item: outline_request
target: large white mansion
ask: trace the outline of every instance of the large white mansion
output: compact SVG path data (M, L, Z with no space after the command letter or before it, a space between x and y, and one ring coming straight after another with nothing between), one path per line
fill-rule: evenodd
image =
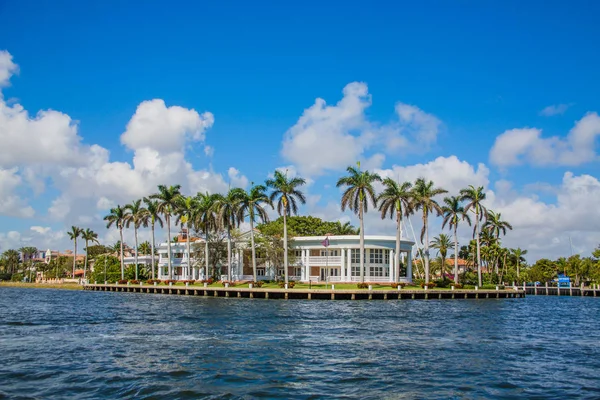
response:
M360 248L358 235L328 236L329 246L325 247L323 243L325 236L296 237L289 239L289 246L291 253L288 272L290 280L306 282L356 282L360 281ZM403 239L401 243L400 266L394 266L395 236L387 236L365 235L365 247L364 274L366 282L393 282L396 275L396 268L400 268L400 281L410 281L412 276L412 251L414 242ZM204 279L204 264L188 258L186 241L182 240L171 243L171 256L174 280L196 279ZM232 258L231 279L236 281L253 280L249 232L246 232L232 244ZM284 275L283 266L277 267L268 263L263 259L257 257L257 275L259 280L275 279ZM159 262L158 279L168 279L167 242L158 245ZM222 265L222 279L227 280L227 265ZM203 243L202 239L194 239L194 243ZM192 244L192 254L197 245Z

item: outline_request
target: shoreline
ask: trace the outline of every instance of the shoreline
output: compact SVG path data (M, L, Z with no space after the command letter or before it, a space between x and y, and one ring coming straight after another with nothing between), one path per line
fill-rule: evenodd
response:
M0 283L0 288L5 287L27 288L30 289L49 289L72 290L84 290L84 286L76 283L37 283L15 282L4 281Z

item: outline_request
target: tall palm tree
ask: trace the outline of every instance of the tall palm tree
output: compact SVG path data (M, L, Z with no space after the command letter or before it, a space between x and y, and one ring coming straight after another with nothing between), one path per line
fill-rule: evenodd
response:
M520 248L515 248L517 249L510 249L510 251L515 258L516 259L517 277L518 279L520 276L520 262L524 261L524 257L523 256L527 254L528 251Z
M204 232L205 236L205 279L208 279L209 275L209 236L211 231L216 231L219 225L216 217L215 208L216 195L207 193L198 193L196 197L198 208L194 219L194 223L196 230Z
M38 251L36 247L26 246L28 247L23 247L19 249L23 257L23 262L25 266L28 260L29 263L27 268L29 272L29 282L33 281L32 280L31 276L33 263L33 258L34 256L37 252Z
M89 243L99 243L98 238L98 234L88 228L84 231L83 231L81 235L83 240L85 240L86 251L84 267L84 279L86 278L88 261L88 251Z
M225 228L227 232L227 246L228 276L228 280L232 281L232 273L231 269L232 259L232 253L231 230L239 226L240 223L239 214L240 205L245 193L244 189L236 188L231 188L226 195L216 194L215 197L214 207L219 224Z
M445 206L442 208L444 216L442 227L443 230L446 225L450 226L449 229L453 229L454 239L454 282L458 283L458 252L459 254L458 243L457 228L460 221L464 221L471 225L471 221L463 206L459 197L455 196L445 197L444 200Z
M358 214L360 225L360 277L361 283L364 283L364 257L365 252L364 245L364 213L368 212L368 204L370 199L373 207L377 207L377 196L374 187L374 182L381 182L382 180L378 174L360 170L360 163L357 163L357 167L349 166L347 170L348 175L338 179L336 187L345 187L341 200L341 208L343 212L347 207L356 214Z
M438 250L441 260L441 273L442 279L445 279L445 274L444 276L445 268L445 263L447 255L447 252L451 245L450 239L448 235L441 233L436 237L434 237L431 243L431 247Z
M83 229L80 228L75 226L72 226L71 231L68 232L69 238L74 241L74 248L73 267L72 278L76 277L75 276L76 259L77 253L77 240L83 232Z
M2 253L2 257L6 262L8 268L8 272L12 275L18 269L19 259L19 252L16 250L12 249L8 249Z
M269 220L267 212L264 206L268 205L273 209L273 204L266 193L267 188L263 185L255 185L253 183L251 189L247 192L245 192L240 202L239 213L239 220L243 221L247 215L248 216L250 224L251 247L253 275L254 282L257 282L257 277L256 254L254 238L254 224L257 216L260 219L261 223L265 223Z
M284 236L283 240L284 250L284 268L285 284L289 283L288 270L288 249L287 226L287 215L297 214L298 208L298 203L305 204L306 200L305 195L298 189L305 184L306 180L300 177L288 178L286 173L276 170L273 178L266 181L266 186L272 189L269 199L273 203L277 200L277 210L280 216L283 216L284 228Z
M477 187L477 188L470 184L469 187L461 190L460 192L461 200L467 201L467 205L465 207L465 212L471 211L476 215L474 231L473 235L476 240L477 252L477 259L478 281L479 286L482 286L481 261L480 230L480 223L487 214L487 209L482 204L486 197L483 186Z
M191 246L190 245L191 227L193 223L194 216L197 211L197 202L194 196L181 196L177 203L177 216L175 224L180 224L182 228L185 223L187 231L186 236L187 258L187 271L188 275L187 279L191 279L190 274L192 271Z
M497 213L491 210L488 210L486 220L482 227L483 230L487 230L494 236L499 239L501 233L506 236L507 229L512 231L513 227L508 221L502 220L501 213Z
M434 181L427 181L423 178L418 178L415 182L413 189L413 198L412 203L415 211L422 210L422 216L423 226L420 238L421 242L424 246L424 250L423 254L425 275L425 282L429 283L429 270L430 266L429 251L428 220L430 212L435 212L438 216L442 214L442 208L434 198L434 197L448 192L445 189L434 187Z
M119 205L115 206L117 207L111 209L109 214L103 218L107 223L107 229L114 225L119 229L120 236L119 247L121 270L121 280L125 279L124 278L124 267L123 230L125 222L126 212L124 208Z
M158 187L159 193L154 194L149 196L150 199L158 200L158 210L165 218L165 222L167 226L167 237L168 267L169 279L173 278L173 272L171 256L171 242L172 242L170 226L171 222L171 217L174 213L181 194L181 185L174 185L170 186L160 185Z
M155 272L156 268L155 263L155 225L159 225L162 229L163 225L163 222L161 218L161 213L159 207L158 201L150 199L146 197L142 200L144 200L146 212L142 219L142 225L146 226L150 225L152 238L151 239L151 259L152 275L152 279L155 279Z
M151 253L151 246L150 242L146 241L145 241L141 243L140 242L139 249L140 254L145 255L150 255ZM147 227L148 226L143 223L141 224L145 227Z
M126 226L128 229L132 223L134 228L135 248L134 258L135 266L135 279L138 280L138 270L139 266L138 261L138 229L144 222L146 211L142 204L142 200L138 199L129 204L124 207L127 211L125 220Z
M412 196L412 183L406 182L401 184L388 177L383 180L384 189L380 194L378 198L380 212L382 220L388 215L392 220L395 214L397 223L396 236L395 258L394 262L395 266L395 282L399 282L400 267L400 248L402 232L402 220L403 216L409 217L412 212L412 206L411 202ZM412 282L412 277L407 278Z

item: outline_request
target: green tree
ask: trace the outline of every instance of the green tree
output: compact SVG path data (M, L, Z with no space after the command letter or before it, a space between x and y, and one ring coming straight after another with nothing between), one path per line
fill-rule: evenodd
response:
M108 254L104 254L98 256L95 260L94 270L91 274L90 281L95 282L103 282L107 281L112 283L124 278L121 277L120 264L119 258Z
M400 248L402 232L402 220L403 216L408 217L412 214L412 185L409 181L401 184L388 177L383 180L384 190L379 194L378 201L382 219L385 219L388 214L390 219L396 218L396 239L394 259L395 271L395 282L399 282L400 268ZM412 281L412 276L407 278Z
M556 274L556 269L554 264L551 260L547 259L539 259L528 271L528 277L530 281L534 282L538 281L541 282L545 282L551 280Z
M126 215L126 210L118 204L116 207L111 209L109 214L104 217L104 220L107 221L107 229L114 225L119 229L120 239L118 243L117 252L118 250L120 256L121 274L121 278L123 281L125 272L124 265L123 231Z
M77 253L77 240L81 235L83 233L83 229L80 228L75 226L72 226L71 231L67 232L70 239L74 241L74 248L73 265L72 278L75 278L75 272Z
M192 261L192 256L190 243L191 229L195 214L197 211L197 202L195 198L191 196L181 196L178 201L176 211L177 212L176 225L180 224L182 228L185 224L187 229L186 236L187 257L186 261L188 269L188 275L187 279L192 279L189 275L192 271L193 264Z
M146 241L145 241L141 243L140 242L139 249L140 254L145 255L152 255L152 247L150 242Z
M240 205L245 193L243 189L237 188L231 188L226 195L219 194L215 195L215 201L214 205L218 221L221 226L223 226L227 233L227 247L228 281L232 280L231 266L232 262L232 246L231 233L232 229L236 228L240 225L239 213Z
M279 215L283 217L283 243L284 269L285 283L289 284L289 277L288 244L287 217L297 213L298 209L298 203L305 204L306 198L299 188L306 183L305 179L298 177L288 178L287 173L283 174L280 170L276 170L273 178L266 181L266 186L272 189L269 199L273 203L277 202L277 210Z
M142 224L145 220L145 215L147 214L147 210L142 206L142 200L138 199L129 204L125 206L126 211L125 218L125 224L128 229L132 224L134 229L135 251L134 255L135 271L135 279L138 280L139 271L138 254L138 230Z
M465 212L471 211L476 215L474 231L473 235L476 240L477 252L477 260L478 282L479 286L482 286L481 261L480 230L480 223L487 214L487 209L483 206L482 202L487 198L482 186L476 188L472 184L469 187L460 191L461 199L463 201L467 201L467 204L465 208Z
M521 277L520 276L520 263L525 261L524 256L525 255L527 254L527 250L524 250L520 248L515 248L517 249L511 249L510 251L513 256L514 256L516 264L516 270L517 278Z
M464 208L459 197L456 196L446 197L444 199L445 206L441 207L444 217L442 225L442 230L446 225L453 230L454 242L454 281L458 284L458 257L459 255L457 230L459 222L464 221L471 225L470 217L469 217ZM467 259L468 257L463 258Z
M360 223L360 277L361 283L364 283L364 259L365 255L364 242L364 213L368 212L368 204L370 199L373 207L377 207L377 197L374 186L375 182L381 182L382 180L378 174L360 170L360 163L357 163L357 167L348 166L347 171L348 175L340 178L337 182L336 187L345 187L341 199L341 208L343 212L347 208L358 215Z
M207 280L209 276L209 267L210 253L209 244L211 231L216 233L219 227L215 210L215 206L216 196L213 194L199 192L196 196L197 204L197 211L194 216L194 225L196 230L204 233L205 238L204 249L205 277Z
M440 233L437 237L434 237L431 243L431 247L438 250L441 260L441 264L440 266L442 279L446 279L445 274L444 276L445 264L449 247L450 249L451 243L450 238L445 234Z
M359 230L352 226L350 222L348 221L343 224L339 221L336 221L335 224L336 224L335 235L343 235L341 236L350 235L355 235L359 234Z
M434 212L438 215L441 215L443 211L441 206L437 202L434 197L448 192L444 189L435 187L433 181L427 181L423 178L418 178L415 183L413 190L413 209L416 211L421 210L423 225L420 238L421 242L424 246L423 259L424 257L425 282L429 283L429 247L428 224L428 220L430 212Z
M171 217L174 213L177 207L177 204L181 196L181 185L174 185L170 186L160 185L158 187L159 192L148 197L158 201L158 210L165 218L165 222L167 226L167 249L168 263L169 279L173 279L173 272L171 254Z
M83 231L81 235L83 240L85 241L85 249L86 251L84 267L84 279L86 279L87 275L87 271L89 252L89 243L99 243L98 238L98 234L88 228L84 231Z
M496 213L492 210L488 210L486 220L482 227L485 230L489 231L495 238L499 239L501 233L506 236L507 229L512 230L513 228L511 224L506 221L502 220L501 213Z
M256 253L254 233L254 224L256 221L257 216L262 223L268 222L269 218L265 206L270 206L273 210L273 204L266 193L267 188L263 185L254 185L253 183L251 189L247 192L244 191L243 195L240 201L238 220L243 221L247 215L248 216L250 225L251 248L253 275L254 282L257 282L257 276Z
M152 275L151 273L152 279L155 279L155 273L156 269L155 262L155 226L158 225L162 228L163 226L163 222L161 218L161 213L158 201L146 197L143 199L146 206L146 213L142 218L142 222L143 226L151 226L151 252L152 256L151 261Z
M21 253L23 257L23 264L25 268L23 269L27 268L29 282L32 282L33 257L37 254L38 251L36 247L26 246L28 247L23 247L19 250ZM24 270L24 274L25 276L25 272Z

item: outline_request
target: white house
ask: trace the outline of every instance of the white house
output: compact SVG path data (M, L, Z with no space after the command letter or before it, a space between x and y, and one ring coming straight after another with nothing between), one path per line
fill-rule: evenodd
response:
M289 239L289 246L291 253L288 270L290 280L306 282L360 282L360 248L358 235L328 236L329 246L324 247L325 236L296 237ZM366 282L394 282L396 268L400 268L400 281L410 281L412 276L412 250L415 242L402 239L400 249L400 266L394 266L395 236L365 235L365 247L364 274ZM204 267L192 259L190 263L185 241L171 242L171 256L174 280L196 279L204 279ZM232 281L253 280L249 232L245 232L233 245L231 273ZM257 258L257 279L262 280L283 277L284 267L271 265L262 258ZM159 261L159 279L168 279L167 242L158 245ZM203 239L194 239L195 243L203 243ZM222 265L222 271L227 271L227 265ZM222 275L220 279L227 280L227 275Z

